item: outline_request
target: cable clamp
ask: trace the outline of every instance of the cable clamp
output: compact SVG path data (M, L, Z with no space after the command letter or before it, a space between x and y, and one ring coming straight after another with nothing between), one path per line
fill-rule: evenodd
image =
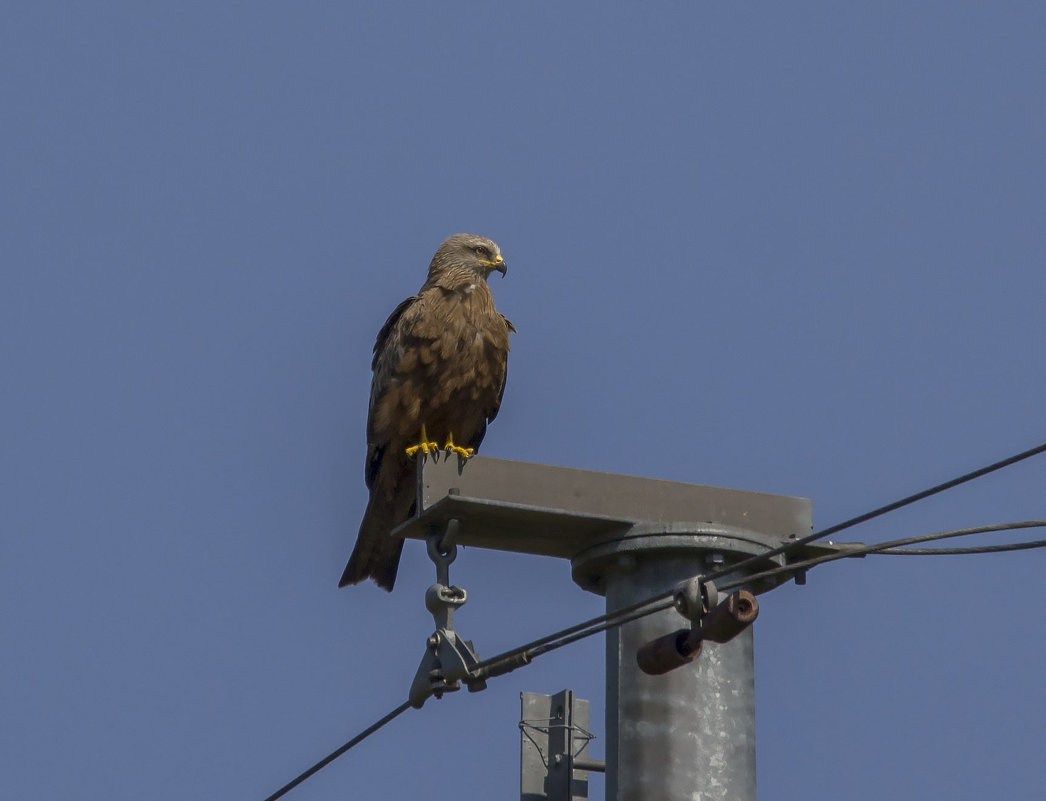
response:
M449 566L456 559L457 547L452 540L457 531L458 520L451 520L443 531L433 526L426 539L428 555L436 567L437 581L425 592L425 605L434 618L436 630L426 641L426 650L410 688L409 699L411 705L419 709L431 694L440 699L444 693L459 690L463 679L471 693L486 688L486 682L470 675L471 669L480 661L470 641L462 639L453 628L454 610L467 602L467 590L449 583Z
M718 604L718 591L714 583L698 575L685 580L677 584L675 588L673 598L676 611L695 625L699 624L704 615L712 608Z

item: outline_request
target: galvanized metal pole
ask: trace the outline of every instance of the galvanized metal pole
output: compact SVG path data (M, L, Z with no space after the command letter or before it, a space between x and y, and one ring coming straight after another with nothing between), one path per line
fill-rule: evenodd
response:
M692 663L655 677L642 672L636 663L636 652L643 644L682 627L686 622L671 608L606 632L606 799L610 801L756 801L753 636L750 628L725 644L704 643L700 656ZM739 559L734 538L676 534L649 535L626 538L575 565L575 576L596 570L605 590L607 611L628 606L671 588L675 583L722 566L723 559Z
M680 617L670 609L607 632L607 763L615 768L607 776L607 798L636 800L714 799L718 801L755 801L754 672L752 628L723 645L706 644L695 663L658 676L647 676L636 666L636 650L649 640L680 627ZM665 584L705 570L701 556L684 560L639 559L634 569L618 571L608 579L607 609L621 608L661 591Z

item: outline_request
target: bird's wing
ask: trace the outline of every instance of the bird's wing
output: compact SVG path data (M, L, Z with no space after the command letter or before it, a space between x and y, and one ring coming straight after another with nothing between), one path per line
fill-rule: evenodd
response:
M411 336L418 313L421 299L418 294L405 299L392 312L379 331L373 350L372 368L373 372L367 424L367 460L365 477L368 488L372 488L380 468L384 454L394 434L390 427L393 421L388 411L396 405L398 399L392 395L402 390L400 378L411 366L404 363L411 358Z
M494 420L498 414L504 393L507 379L507 349L505 354L502 358L500 387L498 389L496 400L487 410L486 417L488 423ZM509 332L516 333L516 329L510 320L503 315L498 314L504 322Z
M418 295L413 295L400 302L387 319L379 331L373 349L372 370L377 371L379 359L383 356L389 343L390 337L398 321L406 310L420 299Z

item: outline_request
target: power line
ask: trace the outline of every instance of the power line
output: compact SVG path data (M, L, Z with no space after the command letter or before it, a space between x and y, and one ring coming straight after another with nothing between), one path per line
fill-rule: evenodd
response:
M283 796L292 789L345 753L399 715L412 705L408 701L397 707L339 748L298 776L273 794L267 797L264 801L275 801Z
M609 629L617 627L654 613L674 607L674 599L655 604L624 616L616 617L611 621L600 624L590 629L539 647L530 652L532 658L543 654Z
M485 673L490 668L500 664L513 664L517 667L528 663L534 658L593 635L674 606L674 600L664 600L660 603L648 601L618 610L612 615L605 615L559 631L533 642L510 650L476 664L470 672L475 673Z
M749 566L764 559L785 553L796 548L896 510L939 493L1029 458L1040 453L1046 452L1046 443L1040 445L967 473L845 521L786 544L745 559L714 572L704 577L711 581Z
M664 604L653 610L647 610L646 607L673 596L674 590L655 597L576 624L479 662L472 669L473 673L486 670L500 663L511 663L523 654L534 656L545 653L612 627L644 616L672 605L672 603ZM519 664L526 664L530 659L525 659ZM644 610L638 614L632 614L640 610ZM621 621L608 624L609 621L617 621Z
M1034 549L1046 547L1046 540L1038 540L1034 541L990 546L946 548L927 548L923 549L909 548L900 548L875 551L870 555L957 555L1008 552Z
M893 540L846 550L792 563L749 575L716 587L721 590L735 589L751 582L774 577L783 574L793 574L827 562L879 553L903 554L916 552L903 550L904 546L920 543L984 533L1040 527L1046 527L1046 521L1033 520L963 528ZM1022 550L1046 546L1046 539L1032 542L980 547L969 549L922 549L922 555L951 552L956 553L983 553L1007 550Z

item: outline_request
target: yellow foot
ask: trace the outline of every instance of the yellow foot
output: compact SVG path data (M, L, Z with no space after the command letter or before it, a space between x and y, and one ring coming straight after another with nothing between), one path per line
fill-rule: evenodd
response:
M431 453L435 455L439 453L439 446L438 442L428 441L422 441L417 444L409 447L405 449L407 455L411 457L415 457L419 451L426 455Z
M455 445L453 441L453 437L452 433L448 437L448 441L444 446L444 450L450 453L455 453L462 459L466 460L473 456L475 452L473 448L466 448Z
M438 442L430 441L424 425L422 425L421 430L420 439L418 443L405 449L407 456L414 458L420 450L426 456L432 453L433 457L438 457L439 450L439 446Z

